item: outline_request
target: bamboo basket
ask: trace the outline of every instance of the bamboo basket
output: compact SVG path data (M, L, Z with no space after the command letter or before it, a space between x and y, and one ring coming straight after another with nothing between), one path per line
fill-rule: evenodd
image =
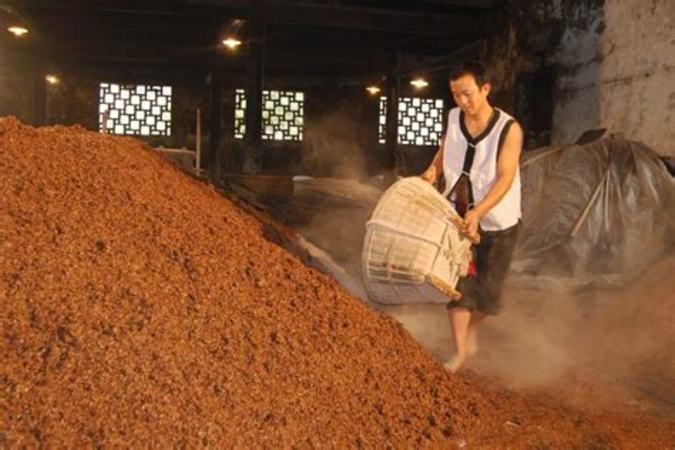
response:
M459 233L458 225L461 219L448 201L429 184L418 177L408 177L400 180L387 189L377 204L371 218L367 223L362 256L362 275L370 300L383 304L447 303L457 292L455 288L459 277L466 276L471 256L471 242Z

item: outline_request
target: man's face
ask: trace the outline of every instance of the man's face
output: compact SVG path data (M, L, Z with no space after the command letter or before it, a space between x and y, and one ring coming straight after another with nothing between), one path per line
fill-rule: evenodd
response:
M486 83L479 87L476 82L474 76L470 74L466 74L455 80L450 81L450 90L457 105L468 115L474 115L482 108L487 101L487 97L490 90L490 84Z

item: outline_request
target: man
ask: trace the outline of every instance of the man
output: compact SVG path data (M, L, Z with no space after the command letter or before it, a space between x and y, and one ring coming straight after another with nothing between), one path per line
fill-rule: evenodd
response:
M446 132L440 148L430 166L420 177L434 185L443 174L445 181L444 195L448 197L464 220L461 232L475 242L475 264L477 275L459 280L458 289L462 294L462 299L450 301L447 306L456 352L444 365L453 373L463 365L467 356L477 351L477 326L487 315L496 315L501 308L500 299L504 279L510 264L520 222L521 210L519 161L522 147L523 133L518 123L506 113L490 105L488 98L491 87L486 68L479 62L466 62L452 72L449 79L450 89L457 106L449 111Z

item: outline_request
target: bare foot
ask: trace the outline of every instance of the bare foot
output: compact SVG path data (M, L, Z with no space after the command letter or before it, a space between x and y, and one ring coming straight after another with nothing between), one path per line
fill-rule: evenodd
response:
M445 362L444 365L445 369L452 373L454 373L458 371L460 367L464 364L465 358L458 355L453 355L450 359Z

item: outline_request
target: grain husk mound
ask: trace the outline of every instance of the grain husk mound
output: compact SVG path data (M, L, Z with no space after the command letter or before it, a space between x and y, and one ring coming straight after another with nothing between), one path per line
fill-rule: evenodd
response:
M265 238L266 226L206 185L184 174L136 140L96 134L79 127L30 128L11 118L0 119L0 288L2 331L0 338L0 446L107 446L330 447L453 447L466 442L485 445L613 445L614 436L594 429L582 416L505 393L481 391L460 378L450 376L396 322L353 299L330 278L307 267L295 257Z

